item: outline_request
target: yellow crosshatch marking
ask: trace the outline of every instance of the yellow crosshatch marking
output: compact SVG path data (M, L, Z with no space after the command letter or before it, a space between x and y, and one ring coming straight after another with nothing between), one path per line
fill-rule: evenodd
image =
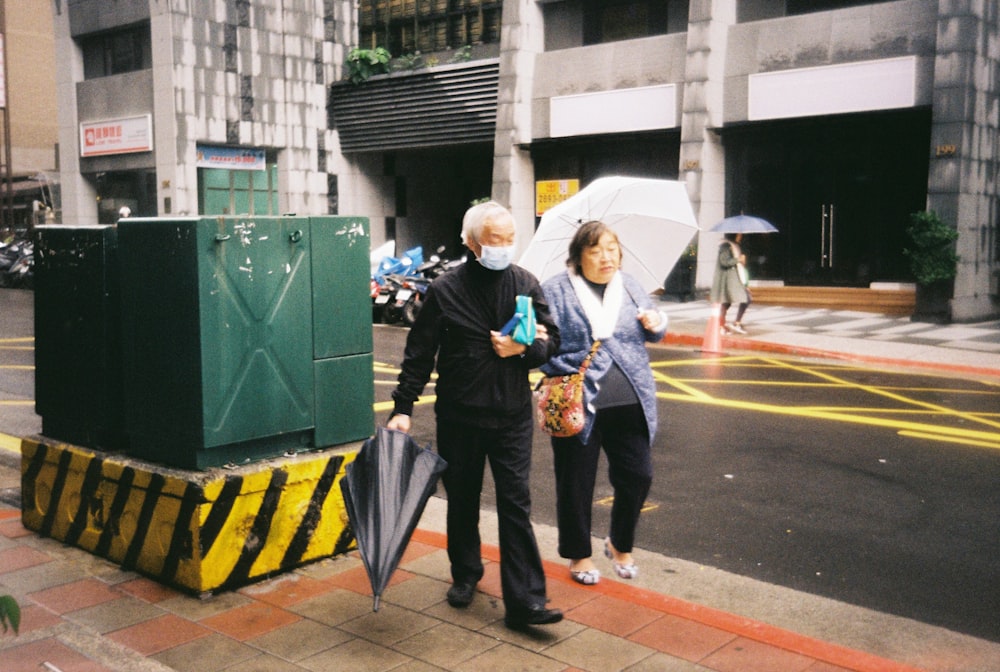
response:
M870 376L874 370L795 363L766 357L734 356L712 360L698 359L653 362L652 367L659 388L658 397L670 401L703 404L749 411L857 424L894 430L901 436L987 448L1000 449L1000 412L972 412L944 406L929 399L945 395L968 398L974 395L996 398L996 403L986 406L1000 409L1000 385L983 381L981 390L951 389L946 386L912 387L897 384L877 385L849 380L850 372L860 372L859 378ZM725 392L740 387L796 388L798 403L775 404L724 396ZM913 374L878 371L882 377L905 376ZM875 397L871 406L858 405L857 400ZM839 398L844 398L844 404L830 403ZM727 371L740 374L722 378ZM698 371L699 378L692 378L690 371ZM746 372L752 372L755 377L744 379ZM821 404L810 403L821 399Z

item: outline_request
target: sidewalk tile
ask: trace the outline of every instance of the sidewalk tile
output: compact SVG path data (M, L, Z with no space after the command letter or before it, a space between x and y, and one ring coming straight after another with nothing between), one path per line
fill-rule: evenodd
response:
M735 635L720 629L668 614L630 635L629 640L686 660L695 662L703 659L715 651L736 639Z
M241 642L267 633L281 627L298 621L302 617L272 605L260 602L253 602L201 620L201 625L221 633Z
M55 666L63 672L113 672L112 670L68 647L52 637L34 642L0 651L0 668L5 672L38 672L45 669L41 665L46 662Z
M103 634L125 628L164 615L164 611L154 606L130 596L125 596L118 599L74 611L64 616L67 620L92 628Z
M354 672L386 672L390 670L398 670L408 659L402 654L387 648L363 640L354 639L299 661L299 665L313 672L328 672L339 670Z
M493 672L511 670L516 670L526 672L568 672L565 664L539 653L532 652L509 644L503 643L452 668L458 672Z
M497 646L497 640L490 637L443 622L395 644L394 649L410 656L447 669L463 662Z
M611 597L604 596L599 597L569 611L565 615L571 619L589 626L620 637L626 637L663 616L661 612Z
M108 634L109 638L142 654L148 656L176 647L196 639L205 637L211 634L209 630L197 624L173 614L168 614L161 617L140 623Z
M585 629L572 637L557 643L544 651L547 655L585 670L624 670L655 653L653 649L595 630Z
M393 604L383 605L378 612L372 612L341 624L339 629L352 633L357 636L384 646L389 646L427 630L441 623L439 620Z
M274 656L291 661L297 661L348 641L352 636L341 630L309 620L304 619L247 641L247 644Z
M120 594L102 582L92 578L88 578L57 586L29 594L29 598L37 603L50 609L59 615L120 598Z
M59 616L47 608L34 604L29 604L25 605L21 605L21 621L19 631L20 635L26 635L31 632L59 624L62 620Z
M242 662L261 655L256 649L219 634L211 633L204 637L199 638L158 653L152 658L178 672L218 672L225 670L243 672Z
M766 644L740 637L698 662L703 665L719 672L805 672L815 661L811 658Z
M0 575L9 572L50 562L52 559L49 555L27 546L16 546L18 547L2 550L0 550Z
M294 572L277 577L266 582L243 588L239 592L248 597L280 607L286 607L331 591L337 588L328 582L317 580Z
M155 604L170 598L178 597L183 594L174 589L144 577L140 577L117 585L117 588L133 596L151 604Z

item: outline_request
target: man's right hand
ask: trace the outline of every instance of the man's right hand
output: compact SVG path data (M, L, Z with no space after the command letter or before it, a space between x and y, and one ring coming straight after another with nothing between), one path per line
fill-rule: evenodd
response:
M405 433L409 433L411 426L411 420L410 416L402 414L398 414L393 416L387 421L386 426L388 429L400 431Z

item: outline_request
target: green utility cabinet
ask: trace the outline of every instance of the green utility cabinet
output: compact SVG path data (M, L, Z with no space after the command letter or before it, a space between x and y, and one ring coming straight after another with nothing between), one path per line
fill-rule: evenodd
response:
M183 468L202 468L249 461L368 438L374 430L369 281L368 219L353 217L228 217L157 219L129 218L118 222L118 249L121 289L123 397L129 454Z
M116 230L113 226L46 226L34 227L35 280L34 303L35 329L35 407L42 420L42 434L64 442L107 450L119 450L124 446L121 387L119 298L117 277Z

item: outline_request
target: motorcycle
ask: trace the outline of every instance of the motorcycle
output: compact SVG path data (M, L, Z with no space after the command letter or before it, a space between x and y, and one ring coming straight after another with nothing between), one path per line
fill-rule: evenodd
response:
M385 256L378 262L373 264L370 285L370 293L373 303L372 322L393 323L400 320L401 308L396 306L396 293L402 286L402 278L415 275L418 268L424 264L422 247L418 246L406 251L401 257Z
M440 246L428 261L418 267L418 275L405 278L405 289L410 292L405 303L400 310L402 320L405 325L412 326L421 308L429 286L434 279L466 262L464 256L458 259L452 260L441 256L445 250L445 246Z
M403 308L414 292L408 284L409 277L401 274L389 274L384 277L374 304L381 307L381 321L386 324L394 324L403 320Z
M11 288L20 288L29 289L33 288L33 242L29 239L15 237L8 242L0 244L0 286Z

